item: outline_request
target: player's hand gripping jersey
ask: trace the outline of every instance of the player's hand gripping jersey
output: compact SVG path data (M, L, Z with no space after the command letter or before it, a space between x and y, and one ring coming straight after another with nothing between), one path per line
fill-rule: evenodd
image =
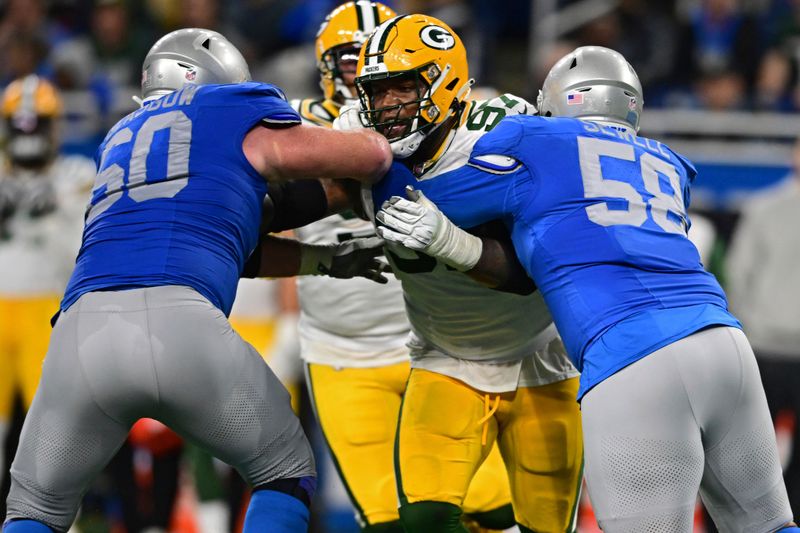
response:
M467 166L434 180L416 184L454 223L466 228L501 217L509 227L518 257L545 297L568 351L581 373L581 396L595 384L649 353L701 329L714 325L741 326L728 312L726 298L715 278L703 269L696 249L687 237L689 186L696 173L691 163L661 143L596 123L564 118L514 117L505 120L476 144ZM414 179L401 165L393 165L391 181ZM665 257L663 249L679 251Z
M64 311L83 294L90 291L169 285L182 285L194 288L225 313L229 313L234 298L236 284L245 261L257 243L262 200L267 190L267 182L248 162L241 148L246 133L261 121L272 123L300 123L300 118L287 102L281 91L272 85L249 82L244 84L187 86L164 97L148 101L113 127L98 150L98 174L87 214L82 247L62 305Z
M395 245L387 245L387 255L394 271L403 283L407 310L412 328L411 341L413 366L454 377L483 391L496 392L515 390L519 386L537 386L562 380L578 374L560 349L548 350L547 346L556 339L558 334L540 292L525 296L491 290L468 277L429 256ZM373 187L371 197L364 198L371 214L393 195L403 195L404 186L410 184L421 189L439 183L448 172L465 164L475 144L506 116L535 112L534 106L510 94L489 100L468 102L460 124L445 141L440 155L416 177L406 170L391 173ZM502 214L464 227L471 227L502 218Z

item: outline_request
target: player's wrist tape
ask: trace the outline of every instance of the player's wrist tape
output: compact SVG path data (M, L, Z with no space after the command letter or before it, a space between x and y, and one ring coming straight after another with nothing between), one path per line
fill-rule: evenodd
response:
M311 245L305 244L301 246L300 266L297 275L326 275L329 271L335 251L336 247L331 245Z
M470 270L476 265L482 254L483 244L481 239L459 228L444 216L439 215L440 224L433 238L427 248L429 254L439 259L448 265L462 272Z

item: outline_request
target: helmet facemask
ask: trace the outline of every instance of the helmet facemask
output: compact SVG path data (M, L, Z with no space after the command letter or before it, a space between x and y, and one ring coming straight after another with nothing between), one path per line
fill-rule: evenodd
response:
M446 65L443 72L434 62L412 70L364 76L357 78L356 82L362 107L361 116L363 123L385 136L392 146L396 157L407 158L414 154L425 140L442 125L450 123L447 119L459 110L458 100L453 100L448 108L443 111L433 100L432 96L446 79L451 65ZM416 93L413 98L401 103L376 108L374 100L374 85L389 80L396 84L412 83ZM411 106L415 107L413 112L404 115L403 111Z
M390 141L395 158L405 159L414 154L415 162L424 162L426 156L433 157L446 136L451 132L472 84L468 74L466 50L458 37L444 22L426 15L415 14L398 16L382 23L368 38L359 57L357 85L362 106L362 122L384 134ZM397 89L398 102L376 97L377 83L411 83L417 93L412 97L407 90Z
M344 76L351 75L355 79L358 57L361 47L361 43L350 43L332 48L323 53L318 66L321 77L321 88L327 93L326 85L332 84L331 99L341 104L350 103L357 99L356 91L352 89L354 82L348 85Z
M39 168L47 165L56 155L55 125L50 117L34 116L28 117L16 116L11 118L8 129L5 149L13 165L26 168Z
M315 43L315 51L317 68L320 75L320 85L323 92L324 99L342 105L354 104L357 96L351 81L349 85L346 77L350 75L350 61L357 61L360 48L375 28L384 21L396 16L394 11L381 3L368 0L358 0L343 3L330 12L322 23L317 33Z
M52 84L34 75L10 83L3 96L2 112L7 134L4 149L9 159L14 166L29 168L41 168L50 163L57 156L58 144L56 122L61 113L62 105L57 91Z

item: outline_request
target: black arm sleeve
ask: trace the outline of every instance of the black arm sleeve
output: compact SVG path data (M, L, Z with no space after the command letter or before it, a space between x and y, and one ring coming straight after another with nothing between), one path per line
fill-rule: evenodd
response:
M262 242L260 241L247 260L240 276L242 278L257 278L261 266L262 246Z
M267 195L264 200L261 233L275 233L304 226L322 218L328 213L328 203L325 191L321 183L317 180L299 180L280 183L270 183Z

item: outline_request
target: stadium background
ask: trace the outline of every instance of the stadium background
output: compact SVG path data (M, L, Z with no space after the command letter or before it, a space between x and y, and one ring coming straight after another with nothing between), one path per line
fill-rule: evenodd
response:
M622 52L637 70L644 86L645 104L641 134L665 141L697 163L700 173L693 191L693 209L709 220L707 266L725 283L724 254L741 209L756 196L779 190L791 180L794 145L800 130L800 1L794 0L386 0L396 11L429 13L447 22L463 37L469 54L471 72L481 92L510 92L534 101L544 75L556 59L577 45L599 44ZM181 27L205 27L221 31L241 49L249 61L254 79L279 84L291 99L318 95L313 46L314 35L325 14L339 3L335 0L50 0L6 0L0 3L0 86L33 72L54 82L62 94L64 110L59 127L63 153L91 156L110 125L137 106L131 97L138 94L141 62L150 45L162 34ZM322 463L322 490L315 506L315 532L347 532L356 531L347 499L329 463ZM122 530L114 525L119 506L102 478L92 493L93 525L84 523L84 531ZM176 531L197 531L191 515L197 490L183 467ZM785 462L794 420L789 415L777 428ZM139 458L139 483L148 484L147 461ZM585 512L581 531L594 531L590 515ZM312 416L305 412L307 427L314 433ZM14 436L5 445L13 452ZM319 454L326 453L316 438ZM698 532L704 528L699 517Z

